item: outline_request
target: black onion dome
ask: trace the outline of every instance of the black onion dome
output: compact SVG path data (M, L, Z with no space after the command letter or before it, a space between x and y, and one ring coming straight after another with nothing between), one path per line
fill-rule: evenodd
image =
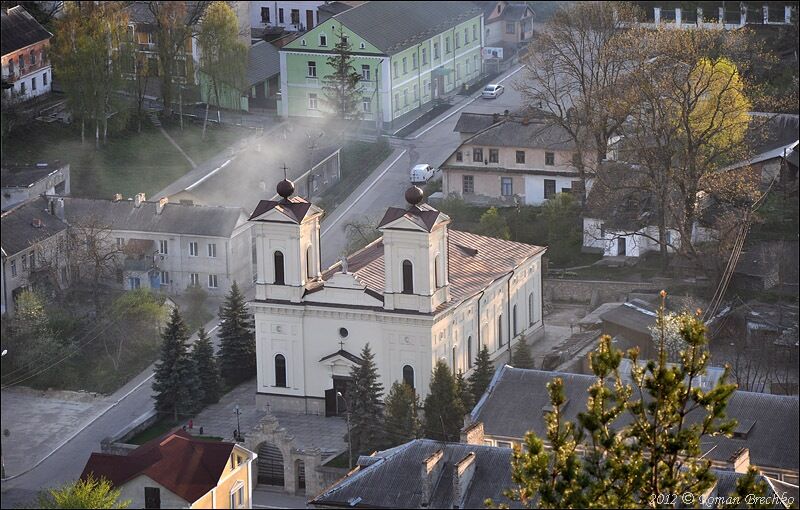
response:
M295 189L293 182L287 179L283 179L278 183L276 188L277 194L285 199L289 197L294 193Z
M405 198L407 202L411 205L415 206L423 202L424 197L424 193L422 189L417 186L413 185L407 189L405 193Z

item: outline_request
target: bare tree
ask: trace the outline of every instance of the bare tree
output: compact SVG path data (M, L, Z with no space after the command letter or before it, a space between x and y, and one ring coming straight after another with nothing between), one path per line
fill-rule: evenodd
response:
M99 291L102 284L109 280L116 280L121 269L123 252L122 247L118 245L110 227L103 219L95 216L89 216L71 225L70 234L70 248L72 255L72 274L75 280L84 279L89 282L92 293L95 312L100 312L100 300Z
M587 173L593 171L605 157L607 142L618 130L627 115L627 102L617 100L630 63L628 56L618 50L618 39L625 29L626 23L635 19L637 11L631 3L613 2L575 2L560 7L546 24L524 61L524 78L517 86L527 106L541 111L549 122L564 129L576 147L578 156L574 163L578 170L585 190ZM586 155L595 155L586 161Z

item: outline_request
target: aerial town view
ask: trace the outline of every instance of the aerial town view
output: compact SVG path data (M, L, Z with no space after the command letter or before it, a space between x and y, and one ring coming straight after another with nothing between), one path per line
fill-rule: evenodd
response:
M797 508L800 501L800 207L800 73L797 1L2 1L2 202L0 379L2 476L0 508L331 508L410 509L507 508Z

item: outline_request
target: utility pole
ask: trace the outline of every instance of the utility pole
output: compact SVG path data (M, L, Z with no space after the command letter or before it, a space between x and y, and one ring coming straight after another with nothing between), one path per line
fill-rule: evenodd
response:
M240 417L239 419L241 413L239 405L237 404L234 409L234 413L236 416L237 422L236 437L235 439L237 442L241 440L240 419Z

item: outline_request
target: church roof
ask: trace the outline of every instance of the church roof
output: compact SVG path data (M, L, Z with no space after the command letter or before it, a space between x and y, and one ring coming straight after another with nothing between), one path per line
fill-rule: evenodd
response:
M358 356L351 353L343 349L341 349L336 352L328 355L324 357L319 360L321 362L337 357L341 357L359 365L363 364L364 360Z
M507 274L529 258L543 252L547 248L516 242L503 240L450 229L448 235L449 277L451 299L439 307L434 313L439 313L462 302L479 292L497 279ZM348 270L367 286L367 290L382 295L384 288L384 248L382 238L346 258ZM341 263L337 263L324 272L322 276L326 282L341 270Z
M317 208L301 197L291 197L280 201L266 200L261 200L248 220L264 221L268 221L263 219L259 220L258 217L271 210L276 208L286 216L290 220L298 224L300 224L312 208L315 209L311 212L316 212Z
M447 219L447 216L431 206L427 204L420 205L412 205L406 208L389 207L379 224L378 228L384 227L402 217L404 217L423 228L430 233L439 218Z

